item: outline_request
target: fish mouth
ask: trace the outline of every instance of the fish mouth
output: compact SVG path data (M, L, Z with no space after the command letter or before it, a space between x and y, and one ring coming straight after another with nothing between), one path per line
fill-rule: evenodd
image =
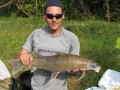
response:
M95 71L95 72L99 73L99 72L101 68L100 66L96 68Z

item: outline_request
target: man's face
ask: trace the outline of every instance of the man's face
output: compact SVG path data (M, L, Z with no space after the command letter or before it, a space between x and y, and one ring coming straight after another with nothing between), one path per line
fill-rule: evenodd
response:
M53 30L57 30L60 29L60 24L61 26L62 19L64 19L64 13L63 13L61 8L56 6L52 6L47 8L45 14L44 12L44 17L47 22L47 23L49 27L49 29Z

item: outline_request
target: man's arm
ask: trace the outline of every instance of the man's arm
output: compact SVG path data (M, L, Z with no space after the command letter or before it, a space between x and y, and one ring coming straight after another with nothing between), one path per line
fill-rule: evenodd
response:
M72 44L71 42L70 52L68 53L72 54L79 55L80 51L80 44L79 40L77 36L76 36L72 38Z
M21 48L21 50L16 57L17 58L19 58L23 64L23 65L30 66L33 58L32 54L30 52L23 48L22 50Z
M72 54L79 55L80 49L80 43L77 36L76 36L72 38L72 42L70 50L70 54ZM73 71L68 70L68 73L72 75L75 75L77 73L81 73L81 71L82 70L78 69Z

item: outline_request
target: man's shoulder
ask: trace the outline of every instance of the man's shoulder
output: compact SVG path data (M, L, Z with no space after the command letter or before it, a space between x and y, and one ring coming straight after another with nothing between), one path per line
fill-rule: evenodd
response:
M36 29L31 33L35 36L40 36L43 35L41 36L46 35L47 31L46 28L39 28L37 29Z
M63 31L66 36L71 37L77 37L74 33L64 28L63 27Z
M44 32L45 32L45 28L40 28L36 29L32 32L37 33L42 32L40 33Z

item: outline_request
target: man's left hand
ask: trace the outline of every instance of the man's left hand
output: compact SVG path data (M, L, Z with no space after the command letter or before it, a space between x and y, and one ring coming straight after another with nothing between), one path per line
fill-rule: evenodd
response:
M79 69L77 69L72 71L68 70L67 73L71 75L77 75L75 74L83 72Z

